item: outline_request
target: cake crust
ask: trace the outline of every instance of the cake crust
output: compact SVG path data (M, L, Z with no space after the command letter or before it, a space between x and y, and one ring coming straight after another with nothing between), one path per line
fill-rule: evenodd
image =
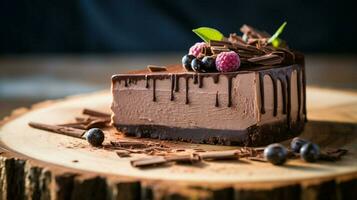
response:
M224 130L214 129L198 128L190 129L186 128L170 127L158 125L123 125L125 124L117 125L113 124L117 129L129 136L167 140L173 140L185 142L220 145L239 146L250 146L254 147L267 145L275 142L279 142L299 135L303 131L305 123L301 121L293 123L289 128L285 122L269 124L258 126L259 125L254 125L244 130Z

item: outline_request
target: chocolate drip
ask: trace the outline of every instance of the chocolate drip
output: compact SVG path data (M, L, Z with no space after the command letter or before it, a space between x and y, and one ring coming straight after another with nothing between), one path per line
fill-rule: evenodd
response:
M178 92L179 90L179 79L180 77L175 74L175 92Z
M286 75L287 89L287 123L289 130L291 127L291 72L290 72Z
M185 91L186 95L186 99L185 104L189 104L188 92L189 88L189 77L185 77L186 90Z
M273 116L277 116L278 100L277 85L277 79L273 76L270 73L271 80L272 78L273 88L273 93L274 97L273 102L274 100L274 105Z
M124 86L127 87L128 87L128 82L126 78L124 81Z
M231 76L227 76L228 84L228 105L226 106L231 107L232 105L232 81L233 77Z
M175 80L176 76L172 74L171 75L170 79L171 77L171 92L170 90L171 95L170 100L173 101L174 99L174 94Z
M260 92L261 102L261 111L260 109L261 114L265 114L265 101L264 86L264 77L265 73L260 72L259 75Z
M203 86L203 80L204 76L201 76L199 73L198 76L198 84L199 88L202 88Z
M218 91L216 92L215 103L215 107L219 107L219 98Z
M152 81L153 85L153 100L155 103L156 99L156 78L153 77L152 79L153 83Z
M297 120L300 121L301 119L300 113L301 109L301 70L297 70L297 91L298 89L297 93L298 91L297 97L298 95L298 109Z
M292 73L295 69L297 72L297 88L298 96L297 94L298 102L298 114L297 119L301 121L300 111L301 113L301 87L303 87L304 92L305 90L304 73L303 69L295 65L287 69L282 69L278 72L264 71L259 72L259 77L261 100L261 114L265 114L265 108L264 79L265 74L270 76L273 84L274 106L274 111L273 113L275 117L277 114L278 101L277 82L278 79L281 84L282 92L283 103L282 101L283 110L283 114L287 114L287 123L289 128L291 125L291 79ZM301 83L301 73L303 80ZM307 95L303 92L304 97ZM304 106L306 103L304 98Z
M144 87L149 88L149 79L147 75L145 75L146 86Z
M219 81L219 75L213 75L212 77L213 79L215 84L217 84Z
M303 83L302 87L303 85L303 92L304 98L303 102L304 100L303 105L303 111L305 118L305 122L307 122L307 118L306 116L307 112L306 107L306 77L305 70L305 66L303 63L302 71Z
M283 78L279 77L280 83L281 81L282 90L283 106L283 114L286 114L287 113L286 109L287 105L287 98L286 100L287 94L286 81L284 77Z
M198 74L193 74L193 83L196 84L198 83Z

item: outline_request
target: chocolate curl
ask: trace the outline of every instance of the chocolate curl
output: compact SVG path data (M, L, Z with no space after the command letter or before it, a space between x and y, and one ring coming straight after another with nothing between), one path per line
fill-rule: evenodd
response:
M269 38L271 37L270 34L267 33L263 31L260 31L248 25L244 24L240 29L240 30L242 33L247 35L249 40L249 38L252 38L261 39L265 38Z
M347 154L348 152L348 150L344 149L330 149L325 152L322 152L320 155L319 159L325 161L337 161L341 159L342 157L343 156Z
M172 162L188 164L193 164L201 161L201 159L199 156L192 154L186 154L184 155L173 155L162 157L157 157L141 158L136 160L132 160L131 162L131 166L140 168L149 167L167 164Z
M33 122L29 122L28 124L30 127L42 130L49 131L55 133L69 136L79 138L84 138L83 135L85 134L85 130L68 127L53 125L46 124Z
M232 43L233 44L239 43L241 44L245 44L245 41L241 38L243 37L239 36L235 33L231 33L228 39L228 41Z
M96 111L91 109L84 108L86 109L83 109L82 114L91 116L96 117L110 118L111 116L110 114L101 112L100 111Z
M281 64L283 62L284 58L280 56L273 54L266 54L268 55L259 56L248 59L248 61L255 64L266 65L274 65Z

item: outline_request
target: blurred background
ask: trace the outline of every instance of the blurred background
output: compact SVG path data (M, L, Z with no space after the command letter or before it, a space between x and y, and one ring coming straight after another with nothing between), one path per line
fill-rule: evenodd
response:
M181 58L192 44L201 40L190 30L202 26L214 27L227 35L232 32L239 32L239 27L245 23L272 33L285 21L289 22L281 37L287 41L289 46L305 53L306 59L308 85L348 90L357 90L357 33L355 3L351 0L340 1L304 0L286 1L282 0L260 1L255 0L245 1L182 0L178 1L162 0L111 0L106 1L92 0L64 1L21 1L1 0L0 8L0 117L7 115L13 109L20 106L26 106L45 99L51 99L109 88L111 75L123 71L145 67L149 64L160 65L180 63Z

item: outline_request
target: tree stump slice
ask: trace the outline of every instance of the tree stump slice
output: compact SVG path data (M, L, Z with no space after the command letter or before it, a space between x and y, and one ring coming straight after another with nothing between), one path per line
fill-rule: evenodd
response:
M76 117L81 116L82 108L88 108L109 112L111 97L109 92L99 92L91 94L74 96L59 100L42 102L33 106L29 109L22 108L14 111L12 115L0 122L0 199L354 199L357 185L357 93L315 88L307 88L308 112L309 121L301 137L310 139L320 145L322 149L327 147L348 149L349 153L337 162L328 162L306 163L297 159L289 161L286 165L277 167L267 163L250 161L243 159L239 161L204 162L199 165L192 166L184 165L173 165L144 169L133 168L130 164L130 160L148 155L134 155L128 158L119 158L114 151L109 149L91 147L83 140L31 128L27 124L31 121L52 124L59 124L72 121ZM169 146L187 148L198 148L206 150L215 150L234 149L234 147L184 143L166 141ZM107 129L105 143L125 136L113 129Z

